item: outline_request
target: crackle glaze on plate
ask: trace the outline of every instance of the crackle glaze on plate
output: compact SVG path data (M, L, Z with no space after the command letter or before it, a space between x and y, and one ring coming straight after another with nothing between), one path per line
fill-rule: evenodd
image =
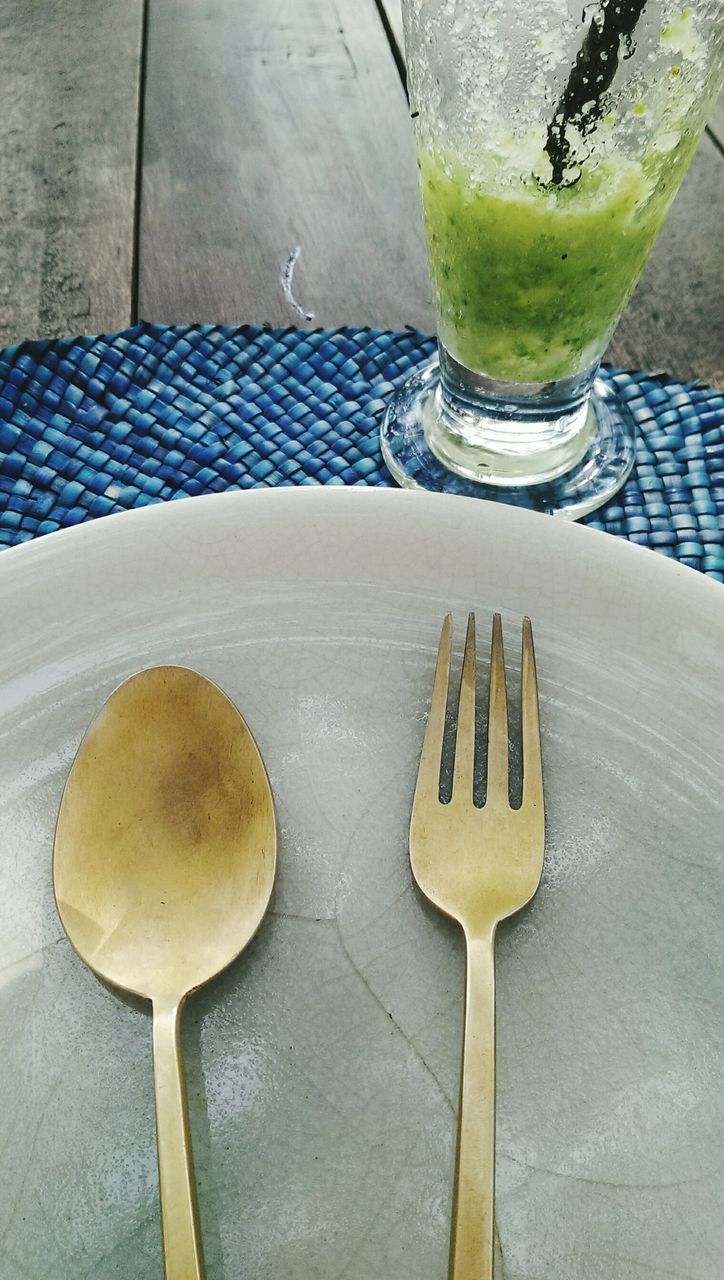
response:
M612 538L500 505L390 491L324 489L233 494L185 501L113 517L6 552L0 558L0 1268L1 1280L150 1280L161 1275L149 1016L98 983L71 951L53 909L51 839L63 782L82 733L114 686L137 668L156 662L187 663L219 683L243 711L259 743L275 789L281 830L279 877L271 914L242 960L188 1004L184 1033L193 1135L209 1280L445 1280L462 1010L463 952L457 929L428 908L410 883L406 831L442 613L477 611L483 636L493 608L504 612L510 665L516 666L520 616L534 619L540 673L549 837L543 885L531 907L500 930L498 950L497 1280L720 1280L722 1273L722 857L724 749L724 591L701 576Z

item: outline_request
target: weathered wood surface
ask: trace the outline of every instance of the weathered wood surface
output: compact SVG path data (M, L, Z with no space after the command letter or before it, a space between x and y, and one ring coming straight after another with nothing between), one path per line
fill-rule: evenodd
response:
M0 171L2 175L2 218L0 222L0 345L27 338L123 328L131 319L137 123L142 27L142 0L0 0Z
M385 29L403 46L399 0L150 0L142 176L135 170L143 0L44 0L0 0L0 158L3 176L3 218L0 227L0 344L28 337L118 328L132 320L134 203L138 177L143 176L139 250L139 314L156 321L215 321L432 327L434 323L421 229L412 136L400 77ZM711 135L724 141L724 109L721 102L611 347L610 359L631 367L664 368L679 376L724 384L724 300L721 241L724 158ZM298 248L291 284L284 274Z
M374 0L169 0L150 0L141 222L139 303L142 316L157 321L263 322L326 325L429 326L432 318L417 193L417 178L405 96ZM298 250L289 297L289 270Z

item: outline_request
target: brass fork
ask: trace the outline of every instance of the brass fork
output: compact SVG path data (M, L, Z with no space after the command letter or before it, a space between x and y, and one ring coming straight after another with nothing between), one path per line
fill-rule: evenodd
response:
M536 668L530 620L524 619L522 643L522 745L523 779L521 807L512 809L509 798L508 719L501 618L494 616L490 667L486 801L482 808L473 803L476 706L475 618L469 616L460 688L451 800L440 801L440 776L449 680L452 635L451 616L445 618L440 641L432 698L418 774L410 830L410 859L416 882L433 905L460 924L466 938L467 960L464 1038L450 1253L449 1280L492 1280L494 1223L495 1085L494 939L498 923L524 906L536 892L542 872L544 852L544 807Z

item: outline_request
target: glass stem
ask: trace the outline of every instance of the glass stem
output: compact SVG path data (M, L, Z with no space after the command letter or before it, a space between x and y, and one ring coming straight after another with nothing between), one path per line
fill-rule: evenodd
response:
M553 382L537 384L504 383L469 369L457 362L440 342L440 385L428 411L425 432L430 448L439 459L458 474L506 487L549 482L571 470L586 453L595 429L595 419L589 405L589 394L598 366L594 364L581 375Z

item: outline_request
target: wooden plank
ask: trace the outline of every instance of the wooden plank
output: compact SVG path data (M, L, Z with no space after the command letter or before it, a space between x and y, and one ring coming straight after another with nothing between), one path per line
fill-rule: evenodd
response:
M201 321L334 325L342 323L430 327L432 315L419 209L413 140L402 86L374 0L216 0L150 0L140 246L139 311L145 319L170 322ZM290 290L304 314L294 307L284 272L299 249Z
M684 380L698 379L716 386L724 386L724 291L722 287L721 209L724 202L724 163L713 141L705 135L614 338L606 358L623 367L665 371Z
M48 0L40 5L23 0L0 0L0 160L3 194L0 230L0 346L26 338L122 328L131 318L136 143L143 0L126 0L117 4L95 0Z

